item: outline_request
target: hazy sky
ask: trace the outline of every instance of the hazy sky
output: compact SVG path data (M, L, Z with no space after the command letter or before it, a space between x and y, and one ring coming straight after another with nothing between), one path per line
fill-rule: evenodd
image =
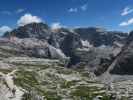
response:
M85 27L94 26L107 28L107 29L111 30L115 30L126 31L133 30L133 0L0 0L0 32L7 29L7 30L18 26L18 25L26 23L26 21L31 20L31 22L35 20L36 21L43 21L49 24L50 25L61 26L59 25L70 27L80 27L78 26Z

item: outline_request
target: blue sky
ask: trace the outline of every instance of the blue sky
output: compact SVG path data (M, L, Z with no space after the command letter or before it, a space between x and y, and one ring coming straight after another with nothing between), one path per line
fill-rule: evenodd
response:
M43 21L44 21L50 25L54 24L58 26L60 25L70 27L88 27L93 26L106 28L110 30L127 31L133 30L133 0L1 0L0 7L0 31L2 30L1 28L6 26L7 27L2 29L4 29L11 28L17 27L18 26L18 22L25 14L29 14L31 18L32 17L40 18L42 22Z

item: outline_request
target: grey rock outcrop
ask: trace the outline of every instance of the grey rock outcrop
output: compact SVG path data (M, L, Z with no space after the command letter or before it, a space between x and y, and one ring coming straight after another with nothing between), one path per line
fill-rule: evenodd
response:
M88 40L90 43L91 44L97 47L103 45L111 46L115 43L113 42L118 42L123 44L125 41L128 35L129 34L121 32L113 31L108 31L104 29L100 28L91 27L89 28L77 28L73 30L80 35L81 39L86 40Z
M124 46L122 50L115 60L115 62L114 66L110 66L113 68L110 70L111 75L112 74L127 75L133 75L133 49L132 51L133 47L133 33L132 31L127 39L127 42Z
M14 36L20 38L33 38L44 39L48 39L51 33L49 26L47 24L39 23L30 23L32 24L28 24L24 26L18 27L18 28L13 30L13 31L5 33L3 37L9 37Z

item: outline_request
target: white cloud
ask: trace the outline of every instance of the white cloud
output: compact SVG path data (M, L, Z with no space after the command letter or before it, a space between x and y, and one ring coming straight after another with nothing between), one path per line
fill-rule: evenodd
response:
M124 9L121 14L121 16L125 16L133 12L133 9L129 8L131 7L128 7L124 8Z
M77 13L76 12L79 10L77 8L71 8L67 11L72 13L73 12Z
M42 19L37 16L34 16L30 14L26 14L20 18L17 22L18 26L23 26L27 24L34 23L38 23L42 22Z
M86 11L88 7L88 6L89 5L85 4L81 6L81 10L84 11Z
M85 4L76 8L72 8L68 9L68 12L75 13L79 11L79 10L86 11L88 7L88 4Z
M2 26L1 28L0 26L0 33L10 32L12 29L10 27L6 26Z
M16 13L21 13L25 11L25 9L18 9L17 8Z
M121 26L127 26L133 24L133 18L132 18L127 21L125 21L119 24Z
M18 14L24 12L26 10L24 9L18 9L14 11L10 11L6 10L0 11L1 14L8 15Z
M58 29L62 27L62 25L58 22L54 22L56 23L52 23L51 28L54 29Z
M7 15L11 15L12 13L9 11L1 11L1 14Z

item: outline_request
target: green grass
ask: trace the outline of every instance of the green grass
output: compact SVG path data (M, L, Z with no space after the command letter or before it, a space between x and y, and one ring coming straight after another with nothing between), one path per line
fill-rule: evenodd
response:
M16 72L17 79L16 77L15 82L16 85L21 87L27 91L29 91L24 95L24 99L22 100L32 100L32 96L30 93L30 91L35 91L36 95L44 96L46 100L62 100L63 96L65 95L65 96L70 98L73 100L93 100L91 99L98 95L102 95L103 96L103 100L110 100L108 96L104 93L100 93L101 90L104 90L104 88L100 88L100 89L95 86L91 86L87 85L88 84L95 84L97 83L88 80L87 82L88 77L82 77L86 78L86 80L82 79L77 81L76 80L70 81L66 81L68 80L63 79L57 75L56 77L56 74L62 74L64 73L65 75L74 74L78 77L80 76L79 71L77 74L76 71L71 70L58 66L49 66L41 65L36 66L30 65L25 64L25 65L18 65L22 67L20 68L19 67L19 71ZM86 85L79 85L78 83L82 81L84 81L86 82ZM40 76L39 72L42 73L43 76ZM54 72L49 72L51 70L56 71ZM92 92L100 92L97 94ZM59 88L58 89L57 84L59 84ZM81 78L82 76L82 74L81 73ZM21 66L25 66L23 67ZM50 70L49 69L50 67Z

